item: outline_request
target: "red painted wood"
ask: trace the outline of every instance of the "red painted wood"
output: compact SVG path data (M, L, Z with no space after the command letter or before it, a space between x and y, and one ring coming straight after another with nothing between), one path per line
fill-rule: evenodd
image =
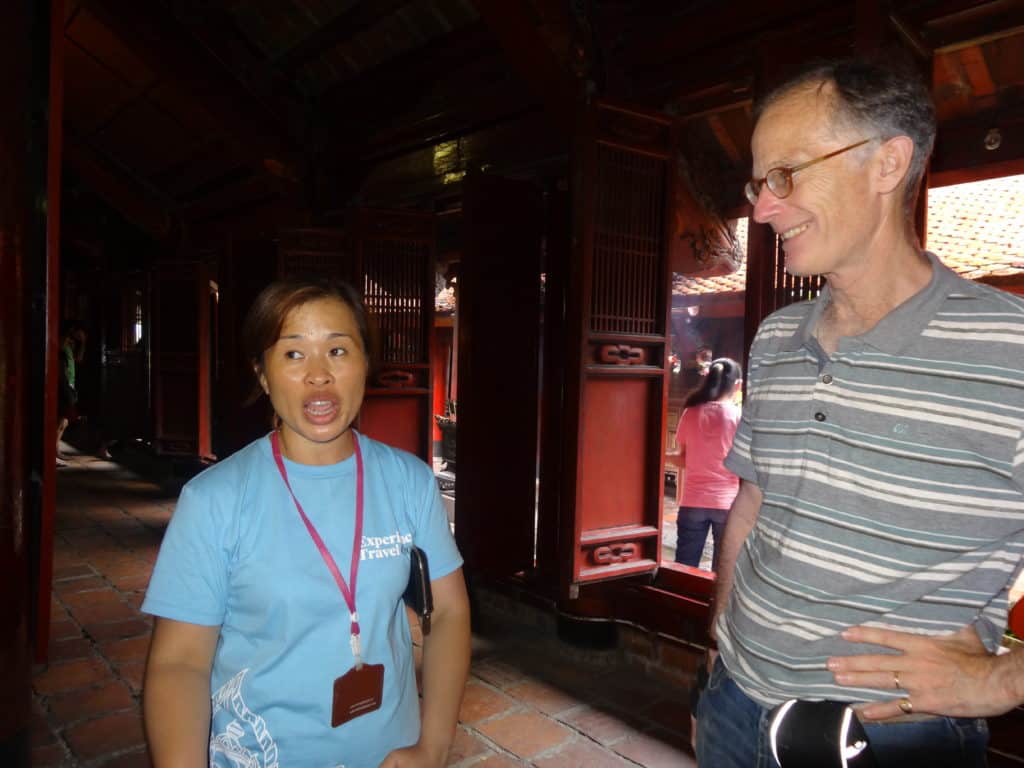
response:
M46 406L43 417L43 433L56 436L56 409L49 404L56 403L57 354L59 314L60 226L62 176L64 52L63 40L64 0L50 0L50 29L46 203L46 272L47 310ZM42 503L40 519L35 637L35 657L38 663L48 658L53 556L54 522L56 507L56 440L43 440Z
M365 398L360 414L358 427L360 431L373 438L416 455L420 454L423 441L422 433L428 425L423 412L428 401L421 395L397 396L391 394ZM422 431L416 431L416 426L422 426Z
M26 429L46 429L45 424L26 425L27 389L31 377L26 373L26 301L25 268L29 257L32 193L27 148L30 144L29 125L22 109L0 110L0 155L8 160L0 177L0 282L4 287L4 299L0 304L0 522L0 634L0 713L0 750L14 750L19 742L23 747L27 764L30 712L31 631L29 605L30 584L28 542L24 533L30 529L26 504L27 482ZM31 98L32 66L30 5L20 3L6 9L0 29L0 85L10 104L29 105ZM54 440L49 438L49 481L53 485ZM41 384L53 393L46 402L56 404L56 379ZM48 348L56 361L56 349L51 339ZM51 418L49 434L55 436L55 426Z

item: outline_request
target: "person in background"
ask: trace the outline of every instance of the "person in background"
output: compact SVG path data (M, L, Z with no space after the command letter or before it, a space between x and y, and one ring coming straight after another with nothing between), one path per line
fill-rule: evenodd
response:
M366 310L353 287L337 281L292 280L273 283L258 296L245 321L242 340L261 393L270 397L276 429L192 479L184 488L164 538L142 609L157 616L143 686L144 722L154 766L344 766L348 768L441 768L453 739L470 657L469 608L461 564L431 468L411 455L357 433L352 425L362 404L370 364ZM410 578L410 547L421 547L429 561L434 608L430 629L423 642L421 712L408 619L402 596Z
M66 458L61 452L61 442L66 429L78 419L77 405L78 401L77 380L76 376L77 364L81 362L84 356L86 339L86 332L76 323L68 320L61 322L58 356L58 417L56 441L57 445L57 456L56 463L58 467L68 466Z
M712 533L714 544L713 571L717 565L718 553L727 515L739 488L739 479L722 464L730 448L741 414L734 402L737 391L742 387L741 368L737 362L729 358L720 358L710 362L707 373L698 387L686 397L675 435L680 458L685 464L685 473L677 523L678 534L675 562L698 568L709 529Z

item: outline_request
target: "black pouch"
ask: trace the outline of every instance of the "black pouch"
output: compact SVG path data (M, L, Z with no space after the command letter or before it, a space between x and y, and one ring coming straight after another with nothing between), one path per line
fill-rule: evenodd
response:
M421 627L424 634L429 633L430 625L430 617L433 610L433 604L427 555L420 547L412 546L410 550L410 577L403 598L404 602L420 617Z
M772 713L769 738L773 755L781 768L878 768L872 753L863 727L852 708L847 703L832 701L806 701L793 699L777 707Z

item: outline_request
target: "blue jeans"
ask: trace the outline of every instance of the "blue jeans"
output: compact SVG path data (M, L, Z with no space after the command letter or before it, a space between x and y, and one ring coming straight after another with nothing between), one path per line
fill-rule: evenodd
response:
M697 757L699 768L777 768L768 739L771 711L746 696L730 677L721 660L717 659L706 688L700 697L695 714L697 719ZM985 768L988 728L985 719L950 718L944 717L908 723L882 724L864 724L872 751L880 768L909 768L913 766L932 768Z
M681 506L678 513L677 524L677 540L675 562L698 568L709 528L713 534L714 554L712 570L716 569L718 552L722 539L728 510L697 507Z

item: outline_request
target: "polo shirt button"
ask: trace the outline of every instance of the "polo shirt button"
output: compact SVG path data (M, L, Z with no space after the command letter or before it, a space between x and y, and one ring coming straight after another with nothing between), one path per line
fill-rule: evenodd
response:
M826 420L826 416L824 413L820 412L816 412L814 415L815 420L822 422Z
M821 380L824 384L828 384L832 383L833 379L832 375L828 374L826 374L822 376Z

